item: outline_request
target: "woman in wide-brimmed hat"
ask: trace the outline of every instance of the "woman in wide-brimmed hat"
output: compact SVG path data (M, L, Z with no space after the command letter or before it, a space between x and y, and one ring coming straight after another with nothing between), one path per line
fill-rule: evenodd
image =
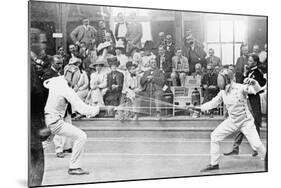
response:
M140 65L139 65L142 72L144 72L150 69L150 65L149 61L156 58L155 54L153 53L154 52L152 51L156 49L154 45L153 41L147 40L149 41L146 41L143 48L141 49L143 52L141 63Z
M89 67L95 69L95 71L91 74L90 79L90 90L86 99L86 102L93 105L98 104L104 105L103 97L106 92L107 80L107 71L105 71L104 66L106 62L103 59L99 58L96 61L89 65Z
M108 53L108 48L111 47L111 43L107 41L104 42L99 44L97 48L97 54L98 58L101 58L106 60L108 58L113 57L113 55ZM107 64L106 62L105 66Z

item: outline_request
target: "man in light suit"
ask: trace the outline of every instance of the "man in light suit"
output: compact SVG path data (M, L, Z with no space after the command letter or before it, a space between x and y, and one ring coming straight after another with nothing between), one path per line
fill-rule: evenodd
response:
M138 24L135 20L136 18L136 13L134 12L132 12L130 16L131 20L131 23L128 24L128 29L126 35L127 45L127 49L128 53L133 47L141 48L141 39L143 35L142 26L139 22Z
M80 25L75 28L71 33L70 36L74 44L78 45L79 46L81 42L83 42L85 43L87 47L91 49L96 41L97 33L96 29L93 26L89 25L89 19L87 18L82 19L83 25Z
M117 15L118 22L115 26L115 37L116 41L120 40L121 39L124 43L125 47L127 43L126 39L126 35L128 30L128 23L125 21L123 13L119 12Z

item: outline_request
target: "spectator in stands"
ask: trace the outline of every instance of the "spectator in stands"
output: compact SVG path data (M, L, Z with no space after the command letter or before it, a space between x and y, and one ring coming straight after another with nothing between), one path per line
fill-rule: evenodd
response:
M111 71L107 76L107 89L106 93L104 97L104 101L105 105L107 105L118 106L120 103L120 97L121 99L123 85L124 79L123 73L120 72L116 69L118 68L120 63L116 57L114 57L108 59L108 63L111 69Z
M214 72L214 68L213 68L212 64L208 64L207 67L207 73L204 75L203 76L201 83L201 84L203 88L203 96L204 98L203 103L205 103L211 100L216 96L219 91L219 89L217 85L217 78L218 74ZM210 119L211 117L212 119L214 110L209 110Z
M115 26L115 35L116 41L121 40L119 39L123 40L124 44L125 47L127 45L126 36L128 29L128 23L125 21L123 13L119 12L117 15L117 19L118 23Z
M97 37L96 46L97 46L101 43L105 42L106 40L106 33L108 33L113 44L115 44L115 38L112 31L111 32L110 28L106 27L106 24L104 20L100 20L98 23Z
M81 75L78 82L77 83L74 87L74 90L82 101L84 102L86 98L89 91L89 79L87 73L84 69L82 65L81 67L82 63L79 67L79 68Z
M100 58L98 59L89 66L94 69L96 70L91 74L90 83L90 90L86 99L86 102L92 105L94 105L99 104L104 105L104 103L103 96L105 95L107 88L107 74L108 72L104 69L105 61L105 60Z
M127 119L131 117L135 119L137 118L136 113L135 115L136 110L136 106L135 102L136 96L141 90L140 83L140 77L137 73L137 64L135 64L131 61L130 61L126 63L127 70L124 75L124 81L122 93L121 102L120 101L121 105L122 106L130 108L134 108L133 109L132 111L124 110L126 111L118 111L119 113L120 119Z
M218 67L222 67L221 59L213 54L215 54L215 52L213 48L210 48L209 51L209 58L208 56L206 60L208 65L209 63L213 65L213 67L220 66Z
M259 56L260 50L259 45L258 44L254 44L253 47L253 52L249 55L255 55Z
M76 57L71 57L73 58L70 58L69 62L64 68L64 74L66 69L67 70L70 66L77 66L79 68L80 65L81 67L82 61L81 59Z
M219 73L222 67L218 65L214 66L214 71L216 74L220 74Z
M202 67L200 63L197 63L195 66L195 72L193 73L192 74L193 77L200 77L198 76L202 77L203 75Z
M195 42L195 39L192 37L187 37L185 43L185 53L183 54L187 54L183 56L186 56L188 58L189 62L189 68L190 74L194 73L195 71L195 64L200 63L202 67L202 69L205 69L206 67L206 60L205 58L207 54L198 42Z
M260 52L259 57L260 61L260 65L258 67L260 68L263 73L267 73L267 62L268 64L267 59L267 43L265 43L264 48L264 50Z
M158 54L156 58L157 66L159 70L163 71L163 72L165 76L165 80L169 78L170 78L172 71L172 62L170 58L169 58L165 52L165 50L164 46L159 46L158 49Z
M172 59L172 73L171 75L173 86L177 86L177 81L178 77L180 80L180 84L181 86L185 86L185 79L187 74L188 76L189 70L189 64L188 59L184 56L182 54L182 50L179 48L176 49L176 54Z
M62 67L63 65L63 61L60 55L55 55L50 58L51 65L43 75L42 77L43 81L44 81L51 78L63 75Z
M243 46L242 45L241 50L242 55L237 59L236 64L236 71L242 73L243 75L246 65L247 67L248 61L248 46Z
M141 49L143 50L141 61L140 60L141 64L139 65L140 67L140 71L143 72L144 72L150 69L150 59L154 59L157 57L152 52L155 48L153 41L149 40L147 41L146 41L143 48Z
M118 69L121 71L125 71L126 69L126 63L128 62L128 58L125 54L125 49L124 42L122 40L118 40L115 47L116 56L118 61L119 61L119 65Z
M79 47L81 42L85 42L85 43L89 49L92 49L97 39L96 40L97 35L97 31L96 30L93 26L89 25L89 21L90 22L88 18L83 18L82 22L83 24L78 26L71 32L70 36L74 44L78 45Z
M130 19L131 21L128 25L128 29L126 34L127 46L124 47L126 47L126 51L127 53L131 51L132 48L137 47L139 49L141 49L141 41L143 34L142 25L140 23L136 22L136 12L132 12L130 15Z
M249 56L248 63L249 67L246 72L244 72L245 79L246 78L248 78L256 80L260 86L261 87L263 87L266 83L266 81L259 69L258 70L257 64L259 64L259 57L253 54ZM261 108L260 93L264 91L261 91L255 94L249 94L248 97L252 114L254 118L254 123L256 127L258 134L260 134L260 130L262 118ZM225 153L225 155L235 155L239 154L239 147L242 142L244 135L241 131L235 138L235 140L232 151L228 153ZM253 151L252 156L256 156L258 155L257 151Z
M172 58L175 54L175 45L173 41L172 35L168 34L167 36L166 34L166 45L164 46L165 48L166 54L168 59L172 59Z
M115 50L116 43L115 40L112 39L112 37L111 33L107 33L109 32L105 33L105 42L109 42L111 44L108 48L108 54L116 55Z
M234 80L237 84L238 83L242 84L244 79L244 77L242 73L236 71L235 65L231 64L228 66L228 69L232 71L234 75Z
M99 44L99 46L97 48L97 58L100 59L104 60L105 63L104 68L108 69L106 70L109 71L109 67L107 61L107 59L113 57L113 55L109 53L109 48L111 47L111 43L107 41L104 42Z
M159 32L158 37L159 37L157 42L156 43L156 47L158 48L160 46L166 46L166 37L164 32Z
M57 49L57 53L56 54L60 56L62 59L63 63L63 67L62 68L68 63L67 61L67 57L65 51L64 52L64 47L63 46L59 46Z
M140 96L144 96L142 97L147 98L153 99L155 100L150 100L150 102L155 101L156 111L156 117L160 118L161 116L161 104L160 102L162 98L163 92L163 87L165 83L165 77L162 71L158 69L156 60L154 59L156 58L152 58L149 62L151 67L149 70L145 71L143 76L141 78L140 83L142 88L143 88L142 92L140 92ZM138 98L138 104L140 104L136 106L141 106Z

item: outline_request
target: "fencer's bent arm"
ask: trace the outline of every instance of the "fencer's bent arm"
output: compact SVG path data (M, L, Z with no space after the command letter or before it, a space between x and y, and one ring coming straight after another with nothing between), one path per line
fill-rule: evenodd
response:
M221 104L223 100L222 96L222 92L224 91L220 91L217 95L216 97L215 97L210 101L206 103L205 103L200 107L201 111L205 111L215 108L220 104Z
M251 79L252 84L247 84L242 86L245 86L243 87L243 91L247 94L256 94L263 89L261 87L258 82L259 81L257 81L253 79Z
M64 96L69 103L81 114L88 116L96 116L99 112L100 110L98 106L90 106L85 104L78 96L73 89L69 88L64 90L65 91Z

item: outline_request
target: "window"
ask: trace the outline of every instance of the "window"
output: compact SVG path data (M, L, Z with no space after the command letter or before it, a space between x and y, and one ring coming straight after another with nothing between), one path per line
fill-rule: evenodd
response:
M245 41L246 27L246 20L243 18L239 18L235 17L231 18L223 19L223 17L218 17L215 19L206 21L206 37L207 49L213 48L215 51L215 55L221 58L222 62L223 65L230 64L234 64L236 63L236 59L240 56L240 48L241 44Z

